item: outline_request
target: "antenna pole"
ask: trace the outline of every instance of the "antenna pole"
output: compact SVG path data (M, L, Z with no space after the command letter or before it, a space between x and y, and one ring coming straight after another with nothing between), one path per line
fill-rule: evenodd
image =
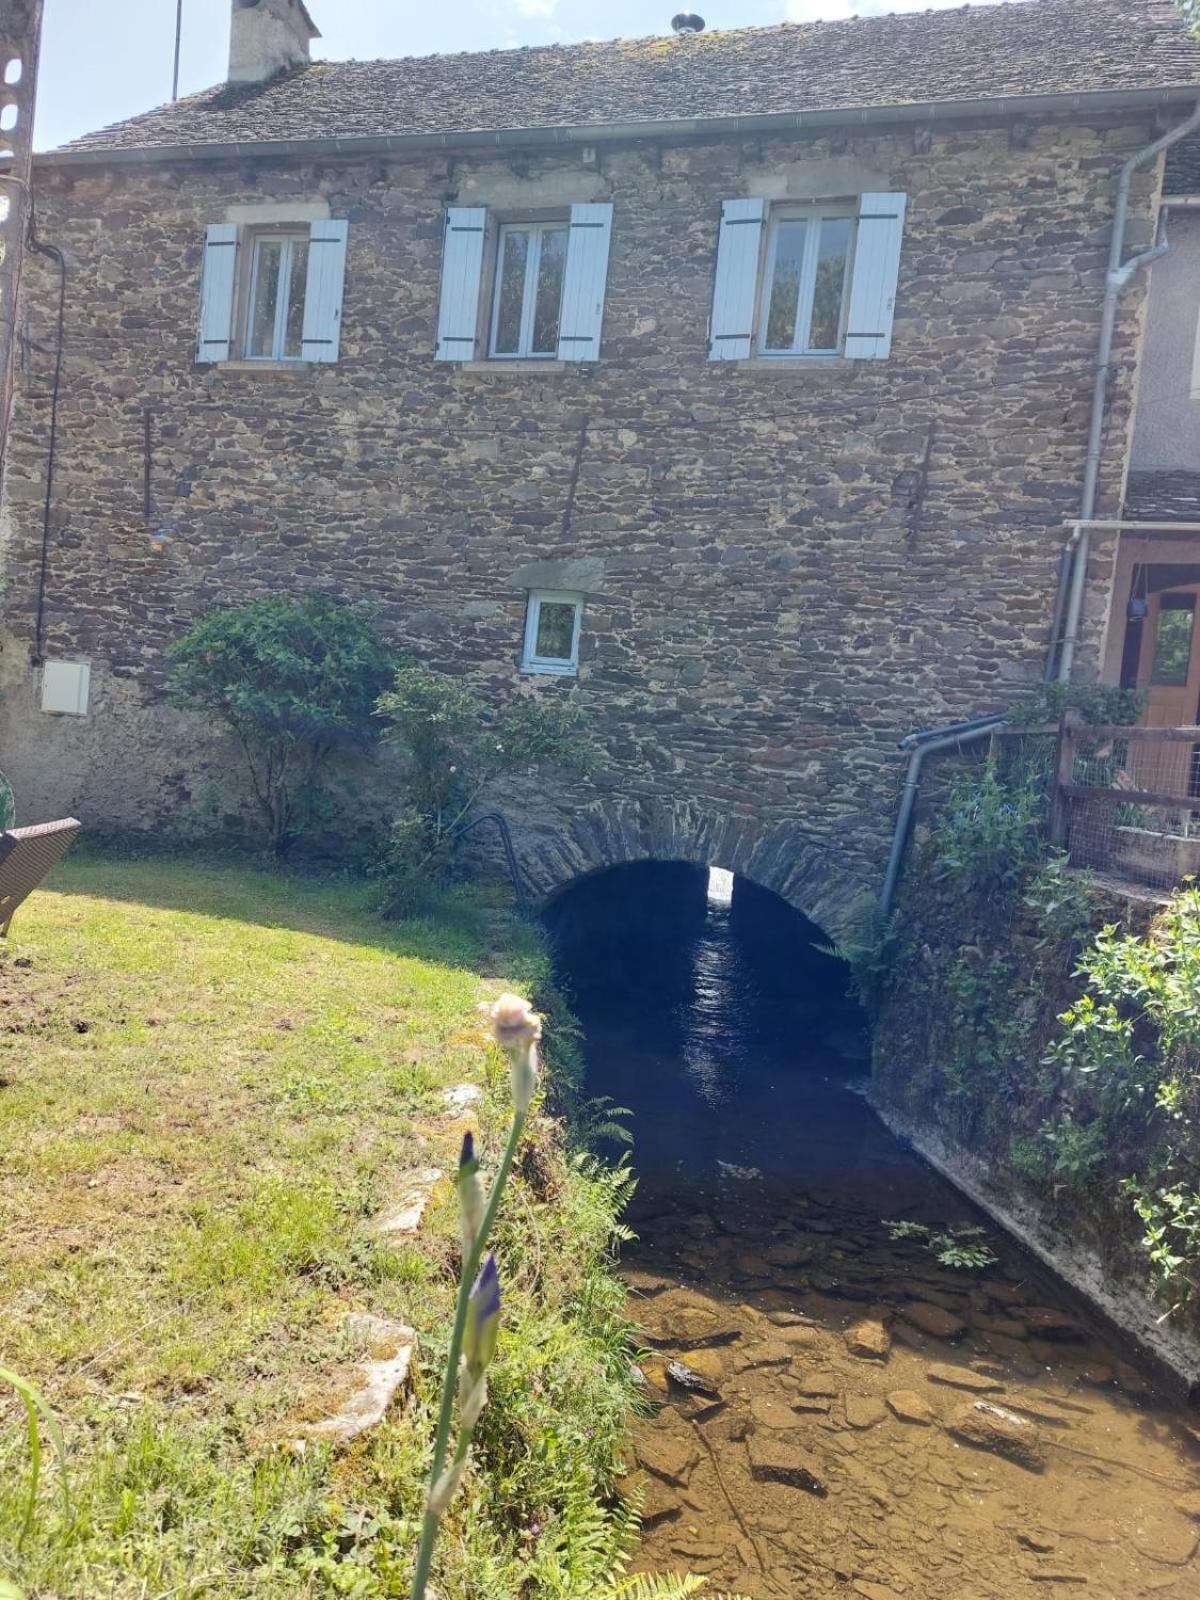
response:
M177 0L172 93L172 103L179 99L179 89L183 4L183 0Z

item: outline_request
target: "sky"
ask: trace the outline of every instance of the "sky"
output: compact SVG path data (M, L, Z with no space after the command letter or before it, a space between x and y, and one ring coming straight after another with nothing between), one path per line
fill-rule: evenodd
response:
M306 0L323 39L315 42L314 55L328 59L369 58L574 42L590 38L635 37L669 33L670 18L680 9L700 11L711 29L943 8L958 0L685 0L492 0ZM177 0L46 0L36 136L37 147L44 149L160 104L170 98ZM225 79L231 0L185 0L180 92L192 92Z

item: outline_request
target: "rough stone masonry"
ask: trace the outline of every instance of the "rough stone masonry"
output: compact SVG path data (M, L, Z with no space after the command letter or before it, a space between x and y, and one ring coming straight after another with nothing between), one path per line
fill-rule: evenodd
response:
M633 139L559 149L44 168L39 180L39 233L67 253L66 350L43 600L45 653L91 659L93 696L87 718L44 715L30 662L37 616L57 283L51 263L33 264L3 529L4 618L0 755L29 821L73 811L92 825L191 832L226 821L240 806L234 751L201 721L165 703L163 649L206 607L316 588L372 605L389 637L487 691L576 696L593 717L607 760L588 784L539 784L507 799L523 862L540 893L612 860L667 853L744 870L834 930L859 889L878 882L895 807L902 733L1002 706L1041 673L1066 516L1075 515L1117 166L1158 131L1149 111L741 138ZM824 193L903 189L909 198L890 360L709 364L705 352L718 215L727 197ZM571 200L611 199L615 213L601 361L585 366L434 365L443 211L449 199L533 215ZM351 223L340 363L313 367L196 366L195 347L203 230L235 204L320 201ZM518 670L528 588L572 588L586 593L579 679L525 679ZM1140 281L1123 298L1100 515L1117 510L1142 303ZM1108 551L1098 549L1082 660L1097 660ZM1129 248L1149 240L1155 169L1134 185ZM150 414L151 539L143 504L145 411ZM370 804L387 807L386 774Z

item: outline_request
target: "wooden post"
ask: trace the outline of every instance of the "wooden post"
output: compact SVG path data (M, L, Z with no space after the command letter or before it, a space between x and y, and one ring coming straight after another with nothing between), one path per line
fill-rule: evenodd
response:
M1069 808L1063 789L1072 782L1075 762L1076 731L1080 720L1077 710L1069 709L1063 713L1059 726L1050 800L1049 827L1050 843L1064 849L1067 843Z

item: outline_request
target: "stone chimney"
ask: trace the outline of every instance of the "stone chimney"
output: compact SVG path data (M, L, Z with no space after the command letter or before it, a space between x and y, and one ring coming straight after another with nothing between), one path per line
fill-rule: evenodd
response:
M232 83L264 82L279 74L310 63L310 41L320 37L303 0L232 0L232 23L228 81Z

